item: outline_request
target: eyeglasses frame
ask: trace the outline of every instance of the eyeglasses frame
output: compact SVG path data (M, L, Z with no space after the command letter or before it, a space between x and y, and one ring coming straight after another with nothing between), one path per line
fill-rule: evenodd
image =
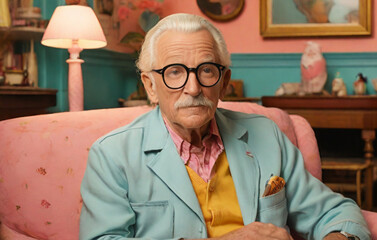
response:
M186 85L189 77L190 72L194 72L197 80L201 86L206 87L210 87L214 86L218 83L222 76L222 73L223 71L226 67L220 64L212 62L204 62L200 64L195 68L189 68L185 65L180 63L176 63L170 64L160 69L152 69L152 71L158 73L162 76L165 86L169 88L170 89L174 89L174 90L182 88ZM181 66L186 70L187 74L186 79L182 86L178 87L172 87L168 86L165 80L164 73L169 67L173 66L176 65ZM198 70L202 65L206 65L204 64L211 64L215 65L218 69L220 73L218 80L213 84L208 86L207 85L203 85L199 79L198 74Z

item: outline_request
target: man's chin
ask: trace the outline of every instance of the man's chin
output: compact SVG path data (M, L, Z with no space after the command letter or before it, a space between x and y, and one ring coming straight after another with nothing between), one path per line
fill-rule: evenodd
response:
M178 114L180 114L182 118L189 119L193 121L193 122L198 121L207 121L213 118L212 110L208 107L204 106L197 106L195 107L191 107L179 109L182 111L178 111Z

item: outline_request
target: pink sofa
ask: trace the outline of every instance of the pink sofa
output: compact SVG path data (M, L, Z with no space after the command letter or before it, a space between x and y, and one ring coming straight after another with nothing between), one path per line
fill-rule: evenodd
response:
M55 240L78 240L80 210L82 201L80 195L80 184L84 173L89 148L96 139L115 128L125 125L141 114L151 110L149 106L138 107L96 110L77 112L68 112L11 119L0 122L0 222L0 239L15 240L48 239ZM251 103L238 103L222 102L219 106L245 112L262 114L274 120L296 146L300 148L304 156L306 167L316 178L321 179L321 170L319 154L315 137L310 125L302 118L298 116L290 116L277 108L267 108ZM374 239L377 239L377 213L363 212L373 233Z

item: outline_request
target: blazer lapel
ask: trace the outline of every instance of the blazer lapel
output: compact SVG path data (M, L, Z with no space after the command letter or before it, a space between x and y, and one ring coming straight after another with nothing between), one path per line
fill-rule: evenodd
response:
M184 164L178 153L174 144L165 126L158 107L155 114L150 122L151 123L144 135L146 142L144 149L144 152L154 152L154 154L149 154L147 165L171 190L179 198L196 214L201 221L205 224L201 209L191 182Z
M259 165L247 143L248 139L248 133L247 129L234 123L234 121L229 121L221 112L217 111L216 114L216 119L226 152L231 174L235 185L238 201L240 205L244 223L246 225L255 221L257 215L258 199L258 191L260 178Z

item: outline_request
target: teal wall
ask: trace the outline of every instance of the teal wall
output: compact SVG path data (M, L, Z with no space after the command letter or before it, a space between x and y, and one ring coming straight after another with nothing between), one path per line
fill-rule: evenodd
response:
M130 55L104 50L84 50L81 55L81 58L85 61L82 65L84 88L84 109L110 108L119 106L118 99L121 98L127 98L136 88L138 79L136 74L135 59Z
M242 79L244 82L244 94L249 97L259 97L265 95L274 95L276 89L284 82L300 82L300 68L301 54L232 54L232 79ZM376 94L374 89L370 80L377 78L377 53L373 52L367 53L324 53L327 64L328 79L324 89L331 93L331 83L338 71L345 82L347 88L348 94L353 94L353 90L352 83L356 80L356 76L359 72L368 77L367 90L369 94Z
M55 112L59 112L68 110L67 87L68 71L68 67L66 62L65 62L68 57L68 53L67 50L46 47L40 44L35 44L35 50L37 55L38 67L38 83L39 87L44 88L52 88L58 90L57 95L57 105L48 111Z

